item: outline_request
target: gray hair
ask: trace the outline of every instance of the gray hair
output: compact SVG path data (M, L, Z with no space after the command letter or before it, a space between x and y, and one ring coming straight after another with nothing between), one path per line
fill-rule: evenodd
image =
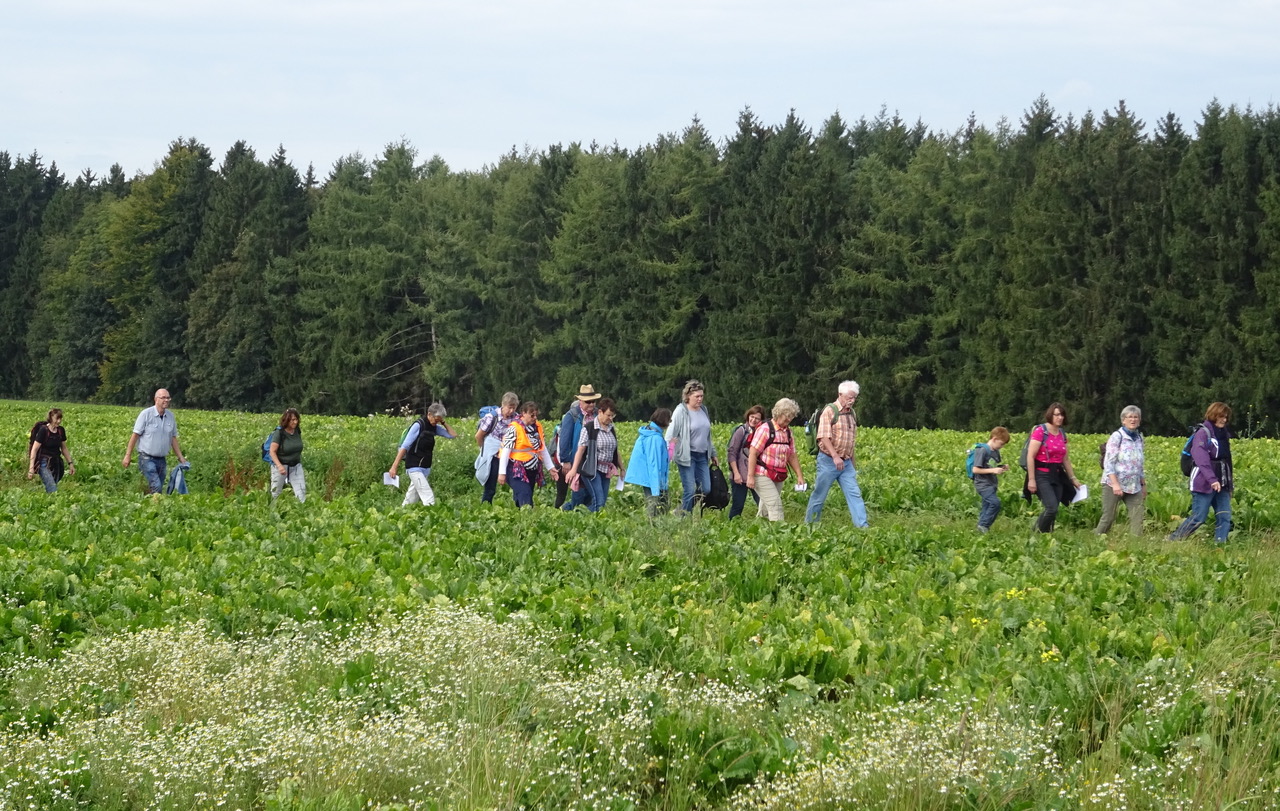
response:
M782 398L775 403L772 409L772 418L776 421L784 418L793 419L800 414L800 409L797 403L793 400L789 398Z
M1142 413L1140 408L1135 405L1128 405L1121 410L1120 417L1122 421L1127 417L1131 415L1136 415L1140 420L1142 417Z
M843 395L851 393L855 395L860 394L860 385L855 381L847 380L840 383L838 390L838 394Z
M437 402L429 405L426 413L428 417L442 418L446 416L447 412L443 404Z
M684 386L682 390L682 402L687 403L694 392L701 391L705 391L703 384L698 379L690 379Z
M510 406L518 408L520 401L518 395L514 392L508 391L501 397L501 406Z

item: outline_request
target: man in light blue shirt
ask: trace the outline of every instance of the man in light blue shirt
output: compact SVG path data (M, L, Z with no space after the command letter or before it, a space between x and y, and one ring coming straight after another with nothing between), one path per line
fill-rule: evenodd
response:
M127 469L130 464L135 446L138 452L138 466L148 485L149 491L158 495L162 490L166 472L166 458L171 447L181 464L186 462L179 445L176 417L168 408L172 397L166 389L158 389L154 398L155 405L140 412L135 422L122 462L123 467Z

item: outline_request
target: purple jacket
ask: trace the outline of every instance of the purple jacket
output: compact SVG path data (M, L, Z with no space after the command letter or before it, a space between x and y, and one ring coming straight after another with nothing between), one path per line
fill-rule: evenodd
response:
M1205 494L1213 492L1212 485L1219 480L1215 472L1214 461L1219 459L1221 452L1212 422L1205 421L1201 427L1203 432L1198 428L1191 442L1190 453L1195 466L1189 477L1189 487L1192 492Z

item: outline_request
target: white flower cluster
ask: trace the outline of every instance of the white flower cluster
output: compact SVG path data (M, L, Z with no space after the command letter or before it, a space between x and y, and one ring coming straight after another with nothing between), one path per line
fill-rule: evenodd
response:
M397 802L411 808L532 806L541 804L584 809L636 804L651 788L653 710L722 715L754 726L765 707L752 693L678 674L643 672L633 677L609 665L569 666L547 639L517 622L499 623L453 605L445 605L374 624L335 630L308 623L264 639L232 642L197 625L141 632L95 643L53 662L25 661L5 674L15 697L30 706L52 708L61 715L47 735L33 724L13 724L0 738L0 809L107 806L156 809L254 807L279 791L311 799L343 792L380 804Z
M738 809L808 809L852 807L861 805L923 808L945 803L945 796L977 794L987 800L977 805L998 805L997 800L1026 785L1061 773L1053 746L1060 724L1038 725L1020 718L1016 707L982 708L975 699L934 698L894 706L853 719L853 732L840 743L838 753L826 758L815 752L795 772L739 793L731 807ZM801 739L811 738L814 729L800 731ZM929 802L929 798L941 798L943 803Z

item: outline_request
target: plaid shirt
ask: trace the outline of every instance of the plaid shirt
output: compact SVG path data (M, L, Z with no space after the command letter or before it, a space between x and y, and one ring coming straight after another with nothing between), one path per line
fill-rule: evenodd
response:
M598 416L592 420L596 429L596 472L611 478L615 472L614 460L618 450L618 444L612 423L607 429L601 425ZM584 427L578 443L578 448L584 448L588 446L590 439L590 432Z
M480 421L477 427L479 431L484 433L486 438L492 434L500 440L504 438L511 423L517 419L519 415L514 411L510 417L503 418L500 411L488 414Z
M790 427L784 428L774 428L774 439L770 444L770 428L773 421L767 421L758 426L752 438L750 446L757 454L755 475L767 475L767 469L786 470L794 449L793 440Z
M838 456L843 459L850 459L854 458L857 429L856 414L851 406L840 413L837 420L833 412L839 410L839 402L834 402L823 408L820 416L816 436L817 440L828 439L829 445L834 452L833 456Z

